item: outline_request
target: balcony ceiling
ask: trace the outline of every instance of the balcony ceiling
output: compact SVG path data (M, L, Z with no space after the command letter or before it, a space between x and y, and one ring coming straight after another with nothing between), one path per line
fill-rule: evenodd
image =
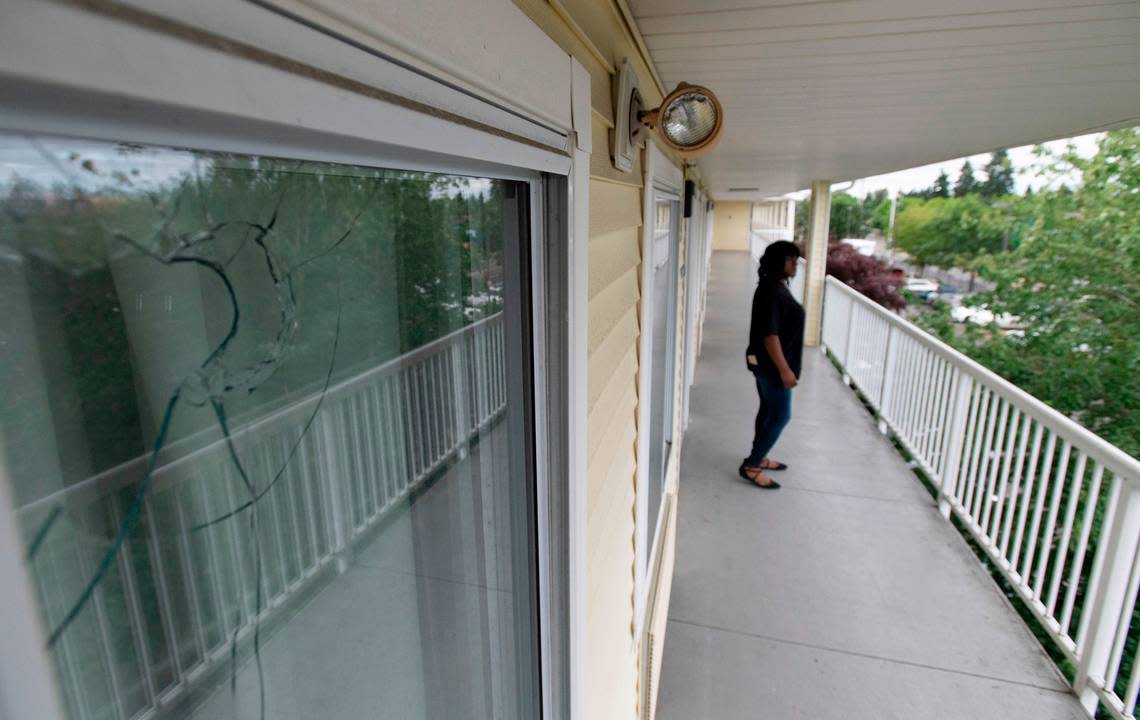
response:
M630 7L666 89L683 80L710 86L725 103L726 133L715 151L699 163L716 199L750 199L804 189L814 179L849 180L986 151L1140 123L1140 1L1002 0L819 0L808 2L776 0L629 0Z

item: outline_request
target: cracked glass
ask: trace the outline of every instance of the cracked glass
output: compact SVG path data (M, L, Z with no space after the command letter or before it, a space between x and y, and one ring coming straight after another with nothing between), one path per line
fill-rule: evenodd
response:
M537 715L536 631L527 382L506 382L528 367L524 340L508 330L527 302L519 267L527 237L528 184L497 179L46 137L0 135L0 451L0 481L9 483L63 703L70 719L126 720L138 716L200 719L531 718Z

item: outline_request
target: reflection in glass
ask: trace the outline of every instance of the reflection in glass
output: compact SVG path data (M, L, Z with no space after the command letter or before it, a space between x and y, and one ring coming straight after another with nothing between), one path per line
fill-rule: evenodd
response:
M648 504L648 539L650 543L654 541L669 454L670 432L673 414L674 375L673 371L675 308L674 298L677 269L677 244L679 203L672 200L660 200L656 202L652 254L652 293L651 297L653 322L650 352L650 391L649 448L647 500Z
M157 708L174 718L534 718L536 690L528 462L522 383L506 384L508 362L519 363L520 341L503 330L526 301L509 270L525 239L527 185L498 180L79 141L0 136L0 389L4 397L0 440L69 718L123 720Z

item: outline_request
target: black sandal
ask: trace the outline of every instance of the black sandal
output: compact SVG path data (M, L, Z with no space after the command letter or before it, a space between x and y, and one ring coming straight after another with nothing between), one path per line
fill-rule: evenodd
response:
M761 470L774 471L781 471L786 470L788 466L781 462L769 460L771 459L766 459L765 461L772 464L766 466L762 463L759 467Z
M778 489L782 486L777 482L769 477L769 484L762 484L758 482L756 477L748 472L753 471L762 474L761 469L754 466L751 466L746 463L742 463L738 471L741 477L747 480L752 484L761 489Z

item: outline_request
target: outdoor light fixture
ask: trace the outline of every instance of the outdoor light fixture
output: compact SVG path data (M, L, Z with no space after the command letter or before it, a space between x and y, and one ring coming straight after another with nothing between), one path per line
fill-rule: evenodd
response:
M666 146L687 158L699 156L711 150L719 139L723 125L723 110L715 95L707 88L681 83L665 97L660 106L649 111L644 108L636 74L627 60L622 67L617 84L615 101L614 156L615 167L626 172L632 169L634 152L648 130L655 131Z

